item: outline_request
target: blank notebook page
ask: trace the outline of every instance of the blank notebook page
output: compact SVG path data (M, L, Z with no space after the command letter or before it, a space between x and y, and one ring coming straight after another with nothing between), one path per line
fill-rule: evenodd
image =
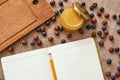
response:
M5 80L53 80L52 77L51 70L49 64L49 58L47 54L48 53L48 49L40 49L42 50L38 50L27 52L20 54L7 57L3 58L2 59L2 64L5 76Z
M94 41L92 38L88 38L88 39L81 40L69 43L56 46L54 46L50 48L49 47L49 52L53 53L52 54L52 55L54 62L56 72L58 80L104 80L104 78L102 72L101 66L100 64L98 55Z

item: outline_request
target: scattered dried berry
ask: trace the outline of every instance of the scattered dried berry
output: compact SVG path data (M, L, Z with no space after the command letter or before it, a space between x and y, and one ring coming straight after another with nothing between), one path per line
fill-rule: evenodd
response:
M116 77L115 76L111 76L111 80L116 80Z
M93 24L91 25L92 29L96 29L96 24Z
M33 37L36 42L39 38L38 35L34 35Z
M41 40L37 40L37 45L40 46L42 45L42 41Z
M85 6L86 4L87 3L83 2L82 1L81 6Z
M96 32L94 30L91 35L92 37L96 37Z
M52 42L53 41L53 37L48 37L48 41Z
M106 30L104 32L106 36L109 32L107 31L109 30Z
M86 25L86 29L89 29L87 30L91 29L91 25Z
M104 74L108 77L112 76L111 75L111 72L109 71L108 71Z
M40 29L43 33L46 29L44 26L41 26Z
M37 32L41 32L41 31L40 27L37 27L36 30Z
M97 19L96 18L92 18L91 22L94 24L98 23L97 22Z
M33 4L35 5L38 4L39 1L37 0L33 0Z
M102 35L102 31L98 31L97 33L100 37Z
M59 27L59 31L63 32L62 31L64 30L63 27Z
M118 32L116 33L120 34L120 29L116 31Z
M42 32L42 36L46 36L48 34L46 32Z
M90 10L94 10L94 6L90 6L89 8Z
M99 16L103 15L102 14L98 9L97 14Z
M59 26L57 25L55 25L54 28L55 31L58 31L59 30Z
M113 53L114 52L114 48L112 47L110 47L109 50L110 53Z
M67 38L71 38L72 36L73 35L69 33L68 35L67 33Z
M104 44L103 40L101 40L100 39L99 44L101 47L105 45Z
M106 30L106 26L102 26L102 30L105 31Z
M61 41L62 44L66 43L66 41L67 40L63 39Z
M59 36L59 32L57 31L54 32L56 36Z
M63 6L63 2L61 1L60 0L58 4L60 5L58 6Z
M100 36L103 40L106 36L105 33L104 33Z
M22 45L26 45L27 43L27 41L25 40L23 40L21 41Z
M46 24L47 26L50 25L50 20L49 20L45 22L45 26Z
M100 10L102 12L104 12L104 7L101 7Z
M61 13L65 10L62 8L60 8L59 11Z
M116 77L120 77L120 72L116 72L115 75Z
M79 30L80 34L84 34L84 32L83 28L80 28Z
M119 47L116 47L115 50L115 52L119 52L120 48L119 50Z
M103 20L102 23L103 25L107 25L107 21L105 20Z
M53 16L51 19L52 22L55 22L56 20L56 16Z
M51 0L50 3L51 6L54 6L55 4L55 0Z
M112 35L110 35L109 38L110 41L113 41L114 40L114 36Z
M31 46L34 46L35 45L35 41L33 40L31 40L30 43Z
M94 16L94 14L92 12L90 15L90 18L93 18Z
M13 47L9 47L8 50L8 52L13 52L14 51Z
M105 13L105 18L109 18L110 14L109 16L109 13Z
M120 13L118 17L119 17L120 20Z
M59 15L59 11L57 9L55 12L55 15Z
M117 19L117 15L115 13L112 17L113 19Z
M92 5L95 9L97 7L97 3L93 3Z
M115 23L118 25L120 25L120 20L119 20Z
M112 60L111 59L107 59L107 64L111 65L110 64L112 63Z
M120 73L120 66L118 66L117 69Z

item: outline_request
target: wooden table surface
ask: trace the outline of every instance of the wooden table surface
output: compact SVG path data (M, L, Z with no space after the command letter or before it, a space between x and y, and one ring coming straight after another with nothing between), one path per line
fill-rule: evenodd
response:
M87 30L84 25L83 27L84 31L84 34L81 34L77 31L73 33L70 34L72 34L72 38L71 39L67 39L66 34L71 33L64 30L63 32L60 32L60 36L55 36L54 33L54 25L60 25L59 21L59 17L57 17L57 21L55 22L51 22L51 24L52 25L48 26L43 25L45 24L41 25L46 27L47 35L48 36L44 37L39 33L34 30L24 37L12 45L10 45L14 48L14 52L11 53L7 51L7 49L1 52L0 53L0 58L4 56L12 55L27 51L38 49L55 45L60 44L60 40L62 39L66 39L67 42L73 41L86 38L91 37L91 33L94 31L102 30L101 29L102 25L101 23L105 18L104 19L104 14L100 17L97 17L96 12L102 5L105 9L105 12L103 13L109 13L110 14L110 18L105 20L109 21L108 22L107 28L109 32L109 34L105 39L103 39L105 43L104 47L100 47L98 44L98 41L102 39L97 35L95 38L96 43L100 58L100 61L102 65L103 71L103 75L107 71L111 71L113 76L117 70L116 68L120 65L119 63L120 59L118 55L120 54L120 52L118 53L110 53L108 49L111 47L119 47L120 49L120 35L117 34L117 30L120 29L120 25L119 27L116 23L116 20L113 20L111 17L111 15L116 14L120 14L120 0L69 0L66 2L64 2L64 10L67 7L71 6L72 2L76 1L81 2L85 1L86 2L86 6L89 12L90 13L94 13L96 18L97 18L97 27L98 28L94 29ZM29 41L34 38L33 37L34 35L38 35L40 39L41 41L42 39L43 45L41 46L36 46L38 45L32 46L30 46ZM98 3L98 7L93 11L91 11L90 12L89 7L93 2L97 2ZM56 3L55 7L51 7L54 11L59 9L60 8L58 4L58 2L61 0L55 0L56 2ZM0 80L4 80L4 76L2 71L1 62L0 64ZM49 42L47 38L47 37L52 36L54 37L54 42L52 43ZM21 42L24 38L25 39L28 41L28 44L25 46L22 45ZM112 59L112 63L111 65L107 65L106 62L107 59ZM113 35L115 39L111 42L108 37L109 37L109 35ZM105 76L106 80L110 80L111 79L106 77ZM51 1L49 0L45 0L49 3ZM86 25L91 23L89 22L87 22ZM120 78L117 78L117 80L120 80ZM87 70L86 68L85 70Z

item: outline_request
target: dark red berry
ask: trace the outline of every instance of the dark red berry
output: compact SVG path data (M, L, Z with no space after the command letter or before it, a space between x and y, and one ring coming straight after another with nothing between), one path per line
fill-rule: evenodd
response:
M67 38L71 38L72 36L73 35L69 33L68 35L67 33Z
M8 50L8 52L13 52L14 51L13 47L9 47Z
M91 22L94 24L98 23L97 22L97 19L96 18L92 18Z
M52 42L53 41L53 37L48 37L48 41Z
M103 25L107 25L107 21L105 20L103 20L102 23Z
M28 44L27 43L27 41L26 40L22 40L21 44L22 43L24 45Z
M104 44L103 40L101 40L100 39L99 44L101 47L105 45Z
M114 52L114 48L112 47L110 47L109 50L110 53L113 53Z
M108 71L104 74L108 77L112 76L111 75L111 72L109 71Z

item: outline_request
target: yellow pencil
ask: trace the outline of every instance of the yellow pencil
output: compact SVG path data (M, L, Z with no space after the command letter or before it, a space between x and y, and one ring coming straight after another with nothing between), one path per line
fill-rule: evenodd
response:
M53 62L51 53L48 54L50 60L50 64L53 76L54 80L57 80L56 71L55 73L54 63Z

